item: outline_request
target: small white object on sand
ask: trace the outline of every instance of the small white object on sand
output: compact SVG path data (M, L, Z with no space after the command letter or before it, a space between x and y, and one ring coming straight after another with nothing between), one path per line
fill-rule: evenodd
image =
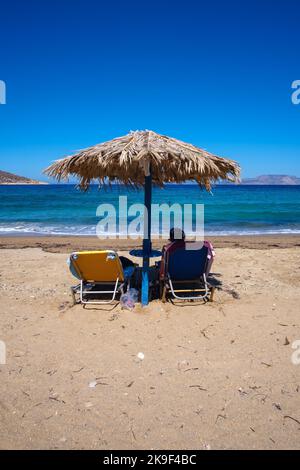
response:
M144 360L145 355L144 354L143 352L139 352L137 355L138 359L143 360Z
M97 383L97 381L91 381L89 384L89 388L93 388L96 387Z

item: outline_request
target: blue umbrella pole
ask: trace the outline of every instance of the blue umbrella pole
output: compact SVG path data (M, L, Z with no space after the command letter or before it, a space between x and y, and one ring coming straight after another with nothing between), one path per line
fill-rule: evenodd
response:
M142 302L142 305L147 305L149 302L149 258L151 254L152 247L151 240L151 211L152 189L152 182L151 167L149 176L145 176L145 188L144 203L147 210L145 217L147 222L144 229L143 252L143 258L142 281L142 294L141 298Z

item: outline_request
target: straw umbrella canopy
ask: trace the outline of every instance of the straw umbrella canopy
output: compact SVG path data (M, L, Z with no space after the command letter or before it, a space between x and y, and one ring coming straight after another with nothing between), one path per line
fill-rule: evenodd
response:
M119 182L127 186L145 187L145 205L148 211L148 218L147 231L143 244L143 264L142 297L143 303L148 303L148 278L149 258L151 254L151 192L152 184L163 187L165 183L180 183L186 181L196 181L200 186L210 190L211 184L219 180L238 181L240 173L240 167L235 161L219 157L188 143L147 130L131 132L127 135L84 149L74 155L56 161L45 170L46 174L59 180L67 180L70 175L79 178L79 187L83 190L87 189L92 181L98 180L99 186Z
M58 160L45 170L46 174L59 180L66 180L70 176L75 176L79 178L79 187L85 191L93 180L98 180L100 185L115 182L120 182L128 186L144 186L144 175L143 168L150 165L153 184L163 187L164 183L180 183L192 179L209 191L212 183L221 180L237 181L239 177L241 167L234 161L219 157L188 143L150 131L132 131L127 135L84 149L72 156Z

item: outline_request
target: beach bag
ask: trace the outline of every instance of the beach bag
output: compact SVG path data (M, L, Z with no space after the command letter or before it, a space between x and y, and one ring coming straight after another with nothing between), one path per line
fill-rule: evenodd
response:
M139 294L138 290L134 288L130 288L127 292L121 295L120 299L120 303L122 308L130 310L134 308L135 306L135 304L138 300Z

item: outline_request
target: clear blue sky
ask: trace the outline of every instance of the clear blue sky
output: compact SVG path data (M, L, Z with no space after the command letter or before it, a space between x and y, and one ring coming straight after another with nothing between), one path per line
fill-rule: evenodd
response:
M1 3L0 54L0 78L7 84L7 105L0 105L0 169L31 177L41 178L41 171L52 161L80 149L126 133L130 130L147 128L191 142L214 153L240 161L244 175L249 177L265 173L280 173L300 175L300 107L291 103L291 82L300 78L300 0L190 1L160 1L26 0L5 0Z

